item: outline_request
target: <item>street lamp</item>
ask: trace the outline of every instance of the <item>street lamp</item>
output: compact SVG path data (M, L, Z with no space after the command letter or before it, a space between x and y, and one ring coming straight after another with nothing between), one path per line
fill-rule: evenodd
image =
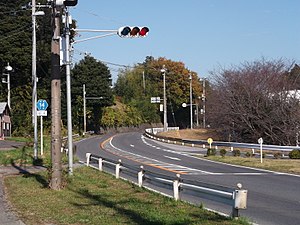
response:
M11 96L10 91L10 73L13 69L9 64L9 62L6 67L5 68L5 69L7 73L2 74L7 76L7 80L6 81L3 77L2 82L3 83L7 83L8 94L7 95L7 100L9 108L10 108L11 104L10 98L11 100L10 94Z
M189 77L190 83L190 128L193 129L193 111L192 107L193 109L192 105L193 107L192 100L192 75L191 73Z
M163 76L163 107L164 115L163 124L164 122L163 131L166 132L167 130L167 106L166 89L166 83L165 79L166 71L165 65L163 65L163 69L162 67L161 72Z
M206 89L206 83L205 85L206 78L202 78L204 79L201 79L203 86L202 100L203 102L203 109L201 110L203 114L203 128L206 128L206 92L205 87Z
M83 135L87 134L86 133L86 123L87 125L86 118L86 100L90 99L91 100L96 100L103 99L105 98L101 96L99 97L86 97L86 87L84 83L83 85L83 118L84 122L83 122L84 124Z
M42 16L46 14L42 11L36 11L36 1L32 0L32 28L33 26L32 35L32 80L33 84L32 99L32 117L33 115L32 121L34 128L34 159L37 159L38 151L38 142L37 113L37 84L36 65L36 16Z

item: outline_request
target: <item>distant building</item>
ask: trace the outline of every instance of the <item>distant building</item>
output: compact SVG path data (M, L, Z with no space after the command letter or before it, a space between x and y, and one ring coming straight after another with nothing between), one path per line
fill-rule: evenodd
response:
M10 115L11 115L9 106L8 106L7 102L0 102L0 138L9 137L11 136L11 122Z

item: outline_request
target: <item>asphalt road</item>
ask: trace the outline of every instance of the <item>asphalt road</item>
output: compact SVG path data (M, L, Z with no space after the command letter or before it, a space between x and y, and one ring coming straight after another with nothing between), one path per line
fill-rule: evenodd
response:
M263 225L294 225L299 224L300 218L300 198L299 194L300 182L300 177L280 173L236 166L220 163L213 162L205 159L198 159L195 155L207 152L204 149L181 146L157 142L143 137L141 133L133 132L134 133L116 134L110 142L106 142L106 150L101 150L100 143L108 138L108 136L86 140L77 144L77 153L84 161L86 152L90 152L107 158L111 158L115 160L121 158L127 162L135 165L142 164L149 167L153 167L156 171L161 169L161 173L181 173L183 179L193 180L230 187L234 187L238 183L242 183L244 188L248 190L248 208L240 212L242 216L250 218L251 221ZM201 199L206 207L229 214L228 207L227 208L208 200ZM189 196L188 193L183 197L187 200L194 202L197 200L194 196Z
M4 140L0 140L0 151L2 151L14 149L19 148L25 145L27 143L22 142L12 141Z

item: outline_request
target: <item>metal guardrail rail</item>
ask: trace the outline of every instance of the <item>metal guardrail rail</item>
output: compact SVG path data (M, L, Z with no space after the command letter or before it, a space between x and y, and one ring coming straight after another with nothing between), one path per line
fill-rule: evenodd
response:
M155 130L154 128L149 128L145 130L145 135L150 138L165 142L172 143L179 143L195 145L209 145L207 141L208 140L199 140L183 139L168 137L164 137L157 134L161 130ZM212 145L213 146L218 146L234 148L239 148L256 149L260 149L260 144L246 143L230 142L214 141ZM300 151L300 146L289 146L269 145L263 144L263 150L274 151L290 152L294 149L299 149ZM154 130L158 132L155 133L153 132Z
M232 207L232 211L231 216L235 218L239 217L239 209L247 209L247 196L248 190L242 189L242 184L237 184L238 189L235 189L221 186L194 181L186 179L182 179L179 174L176 174L176 177L169 176L152 172L147 170L145 170L143 166L137 167L139 166L126 165L120 160L116 161L104 158L90 153L86 153L86 165L102 171L104 170L104 167L112 169L116 178L119 179L124 174L130 174L137 178L137 182L132 182L139 186L150 189L145 185L148 183L150 184L155 182L173 191L173 195L172 197L176 200L180 200L180 193L183 191L193 191L197 195L208 196L212 196L214 201L220 202L224 204L228 205ZM106 172L110 172L107 169ZM121 178L125 179L124 177Z

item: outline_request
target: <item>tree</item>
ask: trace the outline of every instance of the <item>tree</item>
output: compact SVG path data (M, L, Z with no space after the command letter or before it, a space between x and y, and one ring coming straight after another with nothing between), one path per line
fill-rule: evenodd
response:
M221 128L223 131L231 140L256 142L259 137L264 137L265 143L274 144L294 144L300 115L299 99L297 99L297 95L293 95L290 91L293 86L293 82L289 79L288 68L283 60L279 60L269 61L264 59L251 63L247 62L231 69L224 69L213 73L214 79L214 90L210 100L207 102L211 105L207 107L213 109L209 114L210 122L213 127Z
M130 104L139 109L142 113L143 118L145 122L157 122L158 108L158 104L149 104L151 97L162 97L163 93L163 79L161 71L164 64L167 69L166 78L166 87L168 106L168 119L170 127L171 126L176 124L175 114L180 121L186 121L180 125L184 126L188 123L189 110L181 106L183 102L189 103L189 77L191 73L194 81L192 82L193 88L193 99L197 99L200 95L202 90L199 79L196 73L188 70L182 62L176 62L163 58L154 59L153 57L148 56L143 63L137 64L134 68L121 71L116 82L115 87L116 95L121 97L122 101L127 104Z
M79 63L75 65L72 71L72 105L78 110L76 111L73 110L73 116L80 115L81 109L78 108L78 96L82 96L83 92L82 88L84 83L86 86L86 97L101 97L101 99L89 100L86 102L87 108L92 108L93 115L92 120L87 125L95 131L95 132L99 132L100 128L100 124L102 113L102 108L113 104L113 95L111 87L111 75L109 70L107 66L101 62L96 60L93 56L85 56Z
M29 7L27 10L21 8L29 3L25 0L8 0L4 3L0 3L0 60L0 66L2 69L7 65L8 61L14 69L11 74L11 94L12 102L11 106L12 118L12 127L13 135L31 135L32 129L32 117L31 113L32 99L31 95L32 77L31 71L32 65L32 30L31 11ZM37 74L40 80L38 87L41 93L45 90L49 90L50 84L49 67L50 69L50 49L51 37L50 14L50 10L45 10L46 15L42 17L37 17L37 28L36 32L37 36ZM0 101L6 101L7 89L4 85L0 92ZM40 3L46 3L46 0L42 0ZM49 99L43 93L43 98Z

